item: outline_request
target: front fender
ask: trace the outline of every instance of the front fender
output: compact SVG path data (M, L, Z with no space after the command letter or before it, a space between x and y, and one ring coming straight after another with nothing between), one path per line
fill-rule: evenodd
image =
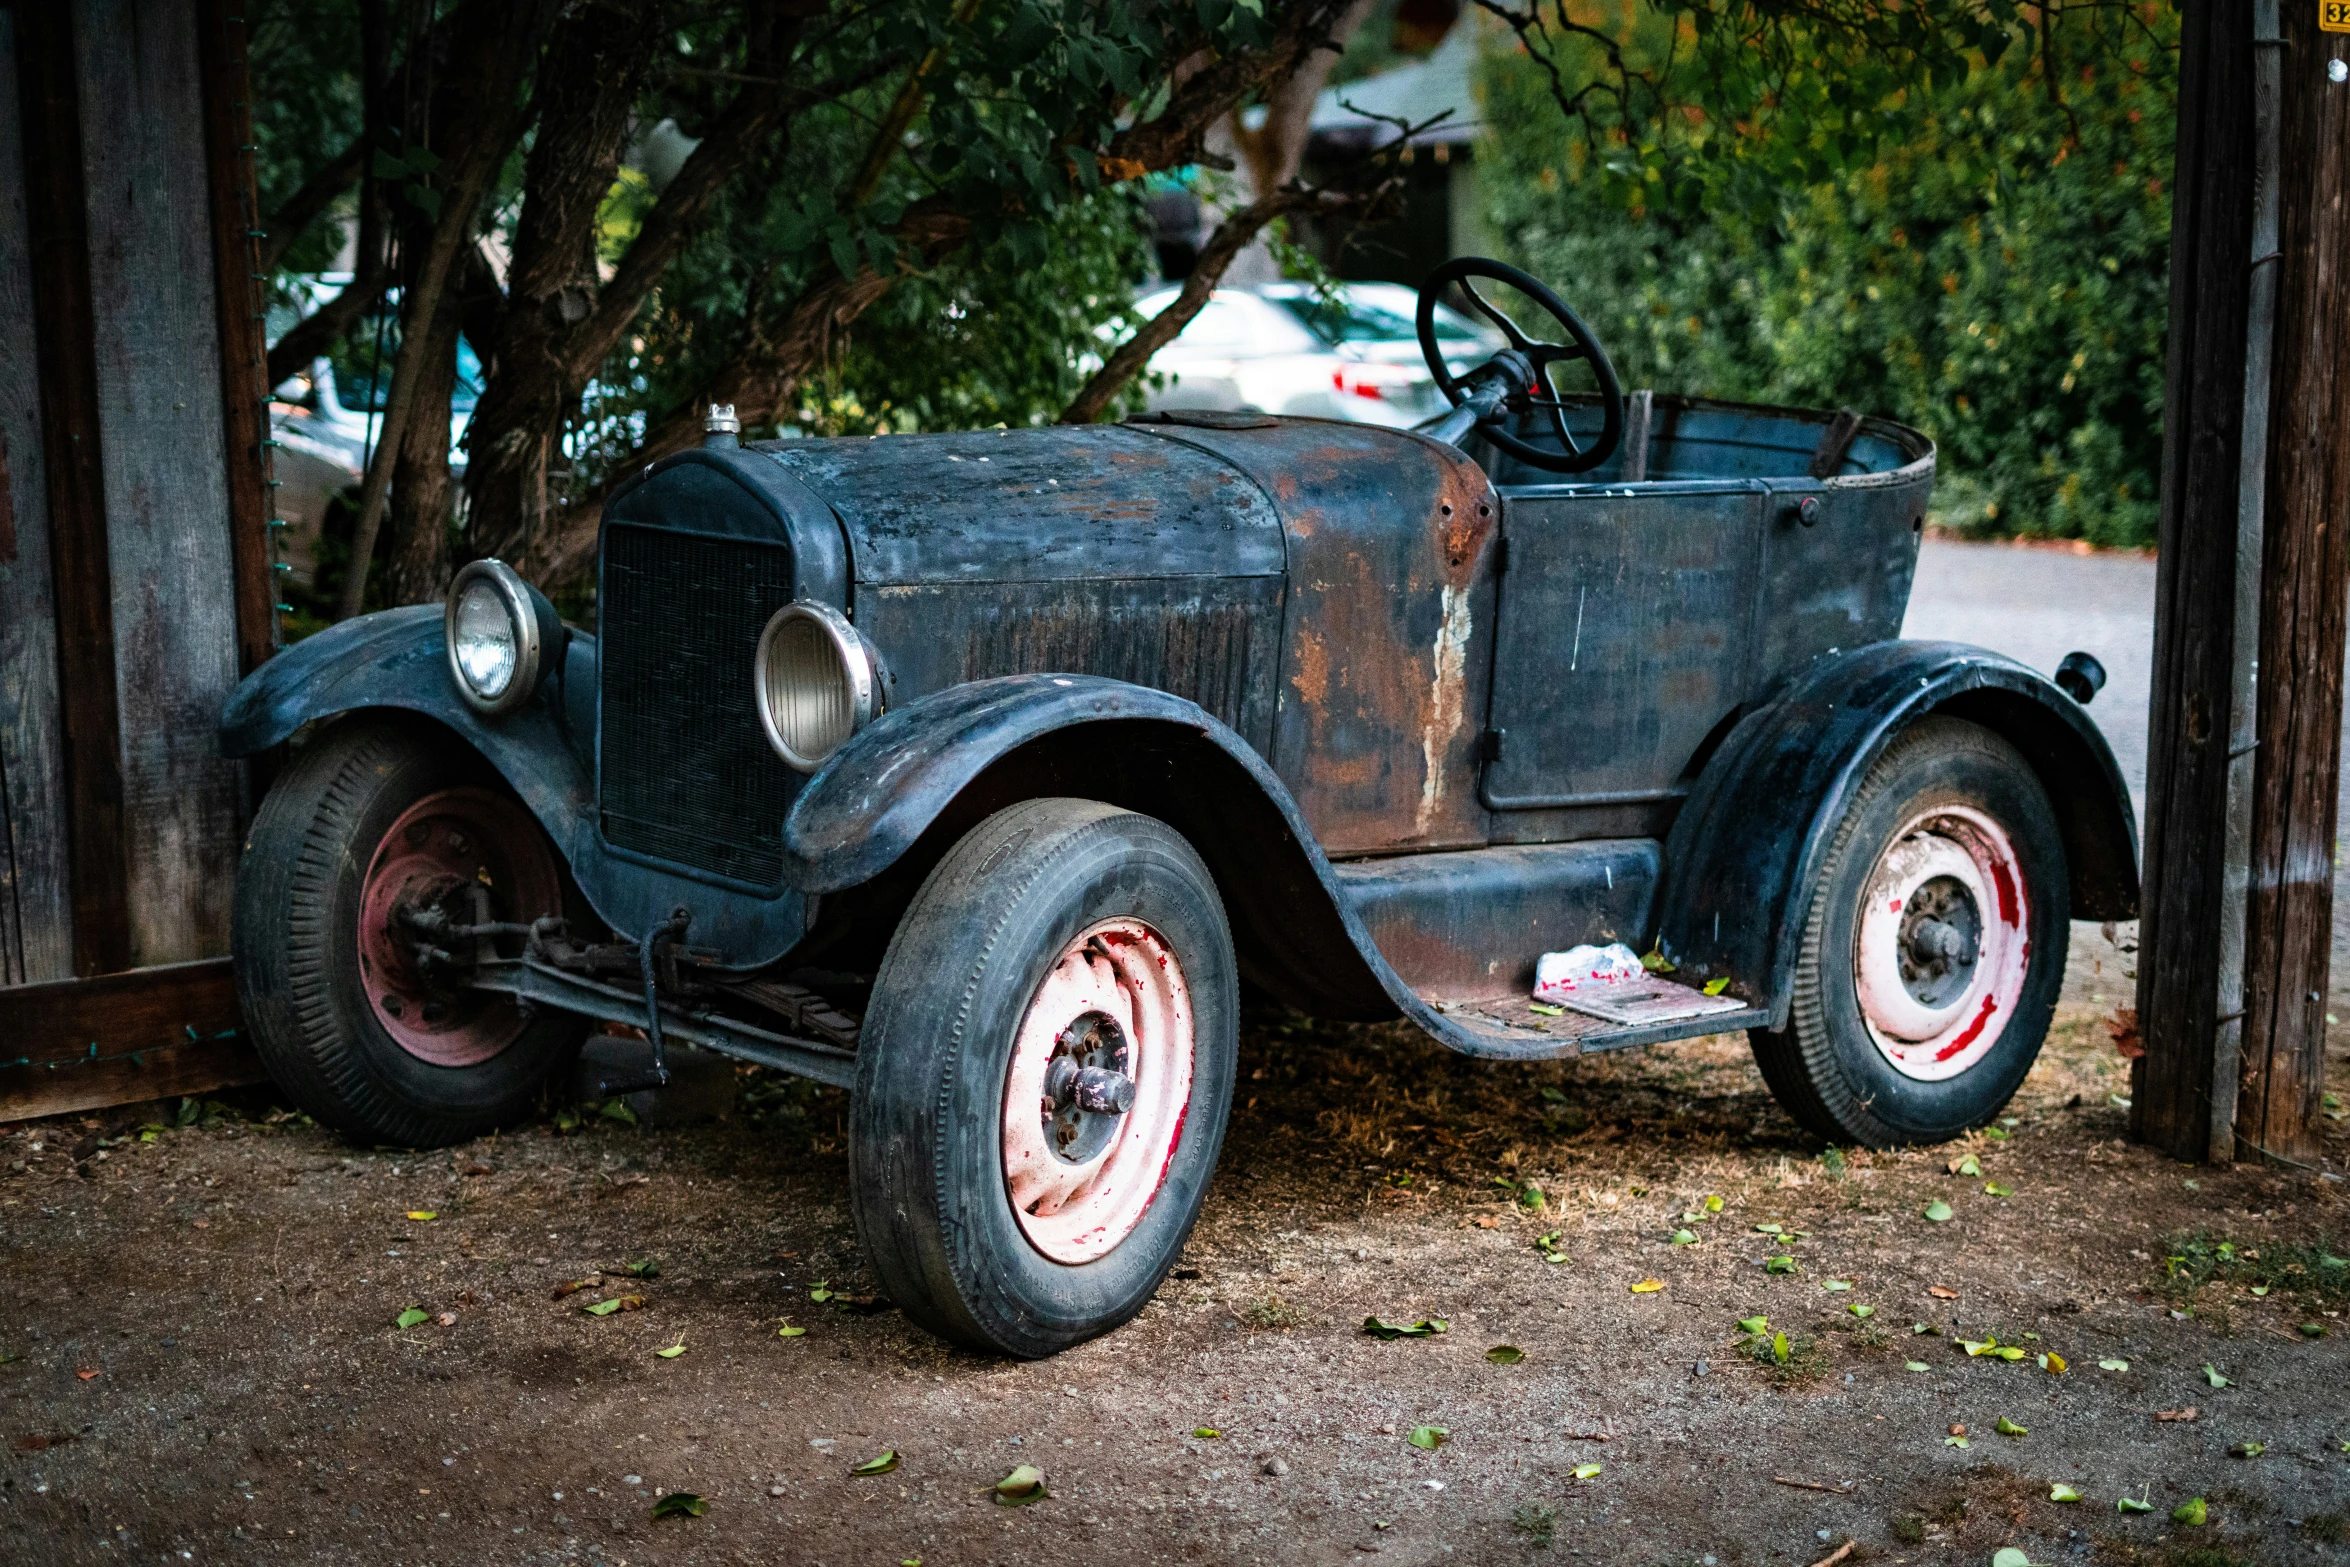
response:
M1917 719L1937 712L1979 723L2014 743L2034 768L2054 810L2066 846L2074 916L2095 919L2134 918L2138 894L2136 823L2126 784L2102 734L2082 708L2039 673L1998 653L1950 642L1890 641L1822 657L1779 698L1744 717L1700 776L1670 833L1659 903L1659 947L1694 979L1727 977L1737 991L1770 1008L1775 1028L1787 1024L1796 958L1819 868L1854 792L1895 734Z
M458 696L447 668L441 607L411 606L353 618L326 629L273 656L235 689L224 709L219 732L223 755L244 757L283 743L308 723L365 710L397 710L431 719L477 751L511 786L548 833L590 905L613 931L632 938L682 905L693 913L690 941L730 967L749 968L771 962L805 935L807 900L790 886L760 897L625 857L606 847L599 828L593 756L596 729L597 639L575 631L568 637L562 662L521 709L497 719L483 718Z

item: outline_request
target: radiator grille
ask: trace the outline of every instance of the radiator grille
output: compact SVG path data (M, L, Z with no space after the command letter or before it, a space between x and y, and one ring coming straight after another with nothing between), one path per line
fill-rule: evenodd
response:
M790 552L780 546L612 523L605 531L600 620L601 693L600 806L603 835L613 846L764 887L778 881L782 872L781 824L799 780L767 744L754 709L752 663L764 624L792 598Z

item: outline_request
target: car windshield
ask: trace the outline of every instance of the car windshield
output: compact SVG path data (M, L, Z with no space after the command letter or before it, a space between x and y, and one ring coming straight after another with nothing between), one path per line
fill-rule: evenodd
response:
M1409 314L1377 304L1354 293L1326 297L1311 293L1279 296L1273 301L1327 344L1374 342L1409 342L1416 339L1416 324ZM1482 336L1475 325L1447 306L1438 305L1435 314L1439 339L1475 342Z
M389 374L377 374L373 337L354 333L358 351L336 354L333 359L335 397L346 410L357 413L384 412L389 390ZM482 366L470 342L460 334L457 347L456 379L451 391L451 409L458 413L470 413L479 399L483 378ZM384 332L384 359L396 358L398 339L396 322Z

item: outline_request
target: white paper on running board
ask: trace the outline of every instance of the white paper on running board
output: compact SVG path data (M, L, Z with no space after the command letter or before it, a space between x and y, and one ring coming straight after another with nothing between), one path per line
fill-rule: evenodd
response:
M1642 1026L1746 1009L1745 1001L1725 996L1711 996L1658 975L1645 980L1620 982L1601 991L1578 991L1556 997L1557 1003L1575 1011L1623 1026Z

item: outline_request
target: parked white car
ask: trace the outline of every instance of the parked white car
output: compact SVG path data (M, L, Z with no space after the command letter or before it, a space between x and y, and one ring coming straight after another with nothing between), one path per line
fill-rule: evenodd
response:
M1447 409L1422 359L1415 332L1416 292L1392 283L1353 283L1327 298L1306 284L1284 283L1219 289L1177 339L1153 357L1147 369L1166 378L1147 395L1149 409L1218 409L1333 418L1400 428L1415 425ZM1504 347L1500 334L1440 305L1436 312L1439 341L1447 360L1465 367ZM1180 289L1170 286L1145 295L1136 304L1140 316L1153 318L1175 300Z

